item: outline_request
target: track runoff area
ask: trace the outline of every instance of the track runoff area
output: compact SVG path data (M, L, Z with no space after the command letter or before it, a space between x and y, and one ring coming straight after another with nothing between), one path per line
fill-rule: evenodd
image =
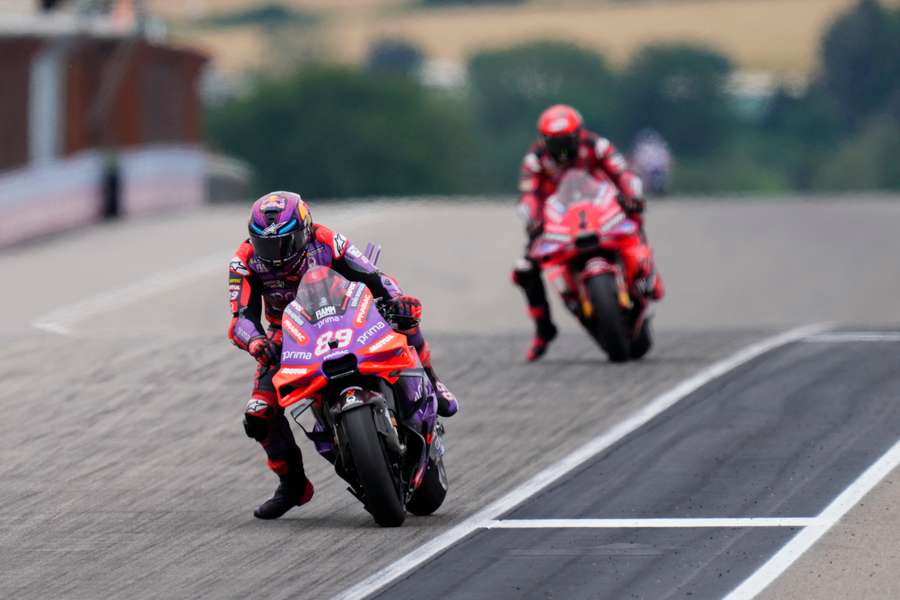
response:
M464 599L529 598L752 598L764 590L900 463L900 380L895 373L900 360L900 332L847 332L811 325L761 341L714 365L657 398L633 416L452 529L338 596L344 600L367 598L454 598Z

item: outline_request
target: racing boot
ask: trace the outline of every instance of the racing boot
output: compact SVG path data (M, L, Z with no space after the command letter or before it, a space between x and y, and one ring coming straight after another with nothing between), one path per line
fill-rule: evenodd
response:
M438 404L437 412L440 417L450 417L456 414L459 408L458 401L455 396L437 376L432 366L425 367L425 371L436 392Z
M457 398L438 377L435 372L432 364L430 346L424 339L418 331L419 343L416 345L421 363L427 375L435 390L438 403L438 415L444 417L450 417L456 414L459 408Z
M543 308L539 308L531 307L529 312L535 322L536 328L536 332L527 353L526 357L528 362L533 362L541 358L546 352L549 345L557 335L558 331L555 325L549 317L549 311Z
M280 483L273 496L255 509L254 514L256 518L268 520L279 518L292 508L308 503L314 495L314 486L306 477L286 476L280 478Z

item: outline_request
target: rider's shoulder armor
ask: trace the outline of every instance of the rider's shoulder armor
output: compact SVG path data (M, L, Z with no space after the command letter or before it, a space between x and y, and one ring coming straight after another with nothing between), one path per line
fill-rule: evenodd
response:
M607 138L592 132L587 132L587 136L584 141L585 142L590 145L597 160L602 160L605 158L612 147L611 141Z
M314 227L314 239L319 243L329 248L334 259L339 259L343 258L350 243L346 237L340 234L323 225L317 224Z
M248 238L240 244L234 254L229 264L229 271L239 276L250 276L252 272L250 265L254 250Z

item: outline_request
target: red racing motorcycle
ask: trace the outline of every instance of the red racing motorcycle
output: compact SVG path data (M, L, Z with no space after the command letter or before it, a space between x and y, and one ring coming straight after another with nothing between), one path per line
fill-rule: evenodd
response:
M544 210L544 231L530 245L529 256L540 265L548 280L560 293L566 307L580 322L614 363L644 357L653 344L650 323L649 302L642 297L635 297L630 293L634 282L628 280L621 256L622 247L640 243L642 234L638 225L626 216L619 203L617 188L609 181L596 179L584 170L571 169L563 176L556 192L546 200Z

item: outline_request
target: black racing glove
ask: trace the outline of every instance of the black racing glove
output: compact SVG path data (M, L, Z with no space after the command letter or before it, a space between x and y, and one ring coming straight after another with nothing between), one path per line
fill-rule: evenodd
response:
M405 295L382 301L379 305L379 309L382 313L391 323L394 328L400 331L412 329L419 325L422 314L422 305L420 300L413 296Z
M255 358L260 365L264 367L270 366L279 362L280 354L277 344L264 336L259 336L250 340L248 344L248 353Z
M640 197L631 197L620 193L618 198L620 205L625 212L631 214L640 214L644 212L646 204L646 201Z

